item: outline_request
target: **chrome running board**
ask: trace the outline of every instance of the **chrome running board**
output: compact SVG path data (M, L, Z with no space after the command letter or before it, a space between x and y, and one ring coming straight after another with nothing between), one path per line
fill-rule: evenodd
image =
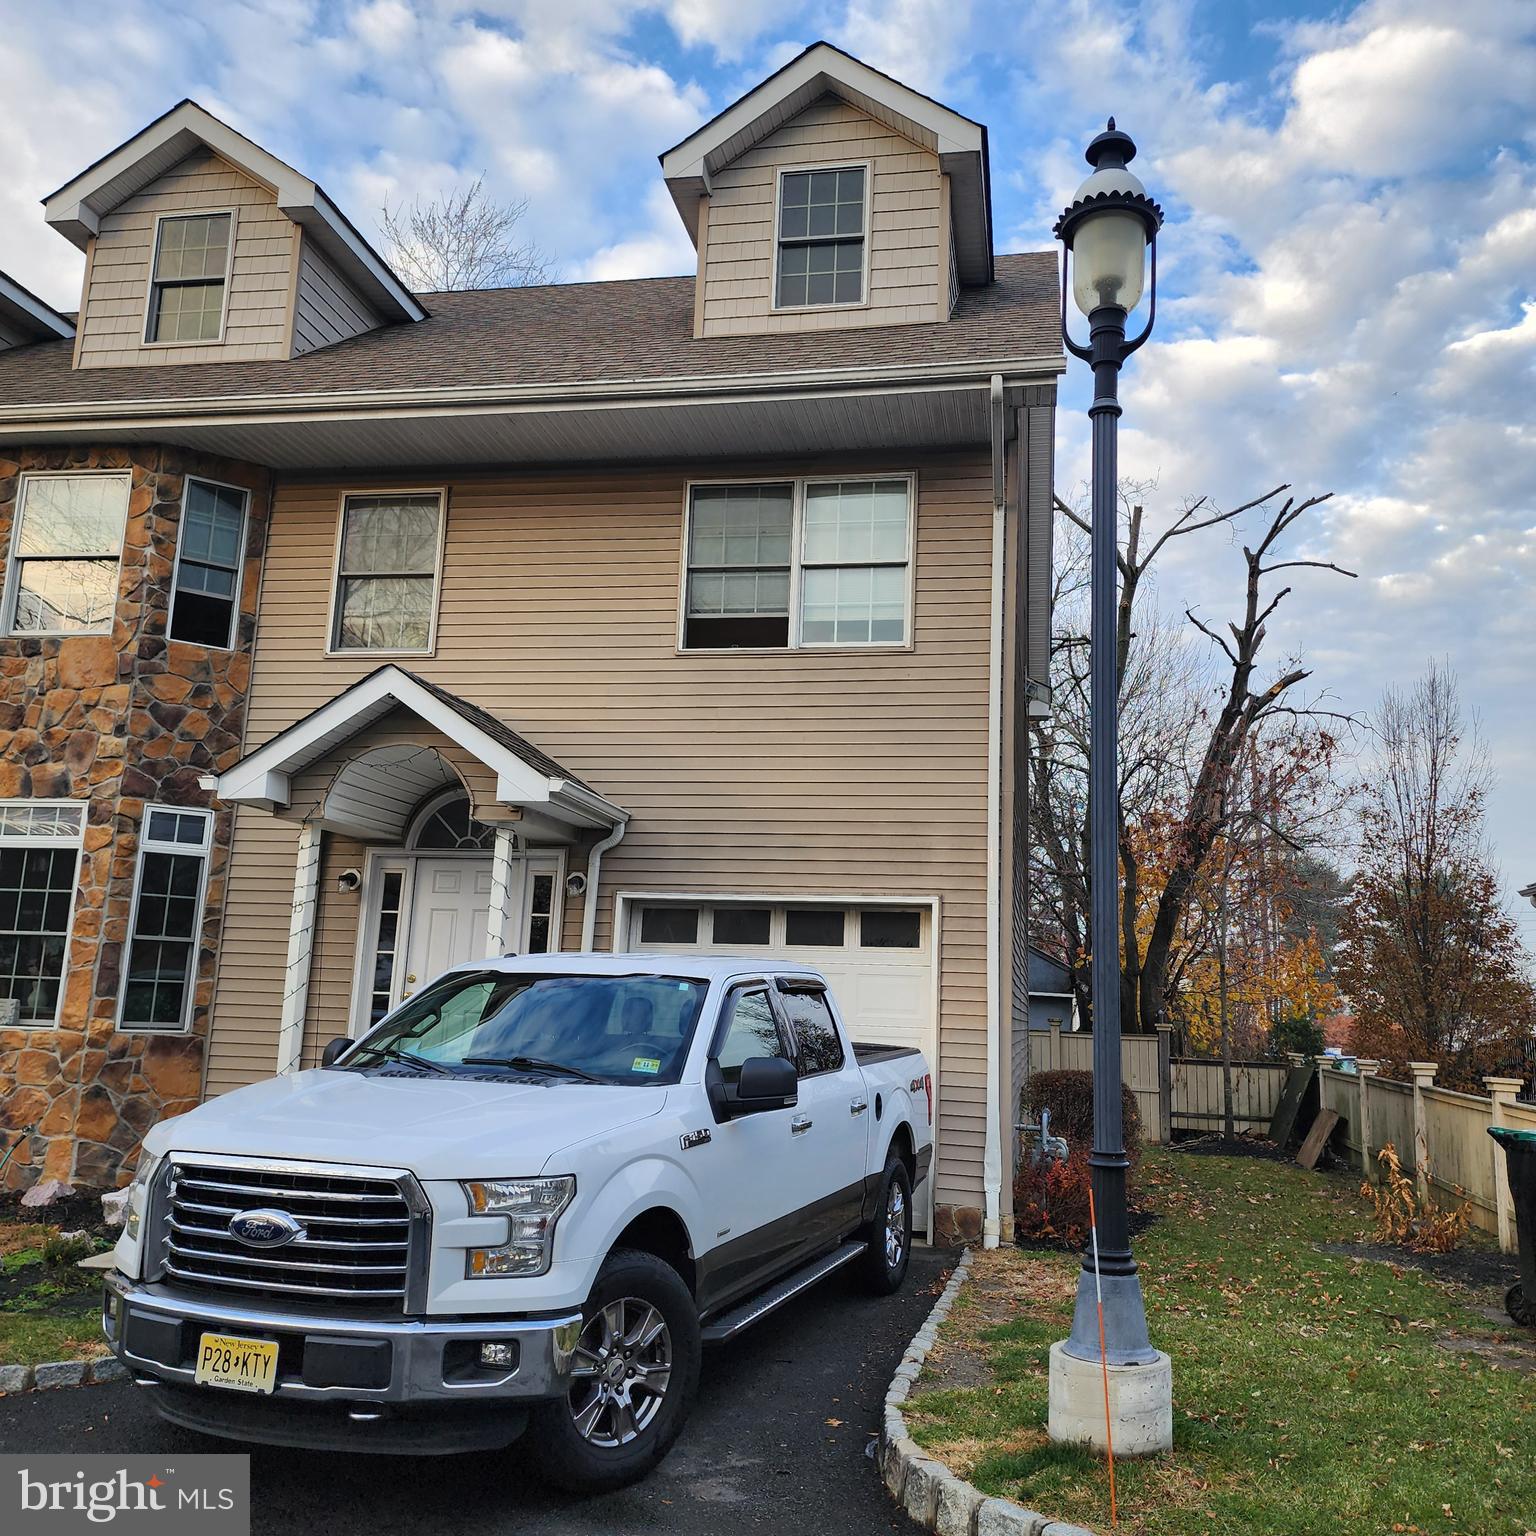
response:
M830 1253L797 1270L701 1328L701 1340L709 1345L729 1340L865 1252L869 1244L861 1241L848 1241Z

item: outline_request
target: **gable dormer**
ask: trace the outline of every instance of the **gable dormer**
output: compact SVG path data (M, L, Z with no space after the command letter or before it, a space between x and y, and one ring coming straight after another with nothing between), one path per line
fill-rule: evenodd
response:
M819 42L660 158L668 187L698 251L694 334L702 336L859 327L946 320L962 288L992 281L993 247L985 128L827 44Z
M422 319L427 312L316 184L187 99L44 200L46 221L87 253L87 262L76 332L75 367L89 367L286 359L388 324Z

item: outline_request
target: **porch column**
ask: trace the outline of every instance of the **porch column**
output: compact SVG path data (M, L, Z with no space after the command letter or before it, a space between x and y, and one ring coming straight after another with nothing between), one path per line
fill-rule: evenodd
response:
M490 901L487 919L487 956L500 956L507 951L506 932L512 917L512 869L516 847L516 834L502 826L495 829L492 863Z
M1359 1138L1362 1173L1364 1180L1369 1183L1376 1182L1374 1161L1372 1156L1371 1143L1369 1080L1379 1072L1381 1064L1380 1060L1368 1058L1357 1058L1356 1064L1358 1079L1358 1116L1357 1133Z
M1503 1253L1514 1253L1517 1248L1511 1217L1512 1210L1507 1161L1504 1149L1497 1141L1492 1141L1495 1181L1495 1201L1499 1246ZM1504 1106L1515 1098L1523 1084L1521 1077L1485 1076L1483 1080L1491 1101L1491 1124L1495 1127L1508 1124Z
M279 1076L296 1070L301 1056L313 951L321 851L321 830L317 823L307 821L300 827L284 986L280 1016L280 1028L276 1069Z
M1429 1177L1426 1110L1423 1095L1424 1089L1433 1087L1438 1068L1438 1063L1425 1061L1410 1061L1408 1066L1413 1078L1413 1114L1414 1156L1417 1192L1421 1207L1429 1199Z

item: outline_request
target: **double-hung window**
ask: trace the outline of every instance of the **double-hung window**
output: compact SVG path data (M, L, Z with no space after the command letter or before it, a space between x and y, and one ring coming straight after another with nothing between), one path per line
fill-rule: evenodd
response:
M170 1032L187 1029L197 977L203 898L211 838L212 818L210 812L147 806L140 843L131 927L124 973L120 1020L123 1028Z
M111 629L117 594L120 562L131 480L127 474L83 473L22 477L13 532L6 630L13 634L105 633Z
M364 650L400 652L428 652L433 644L444 507L441 492L348 495L343 502L330 649L337 651Z
M218 648L234 645L244 544L246 492L230 486L189 478L184 493L177 564L168 634L172 640Z
M763 483L759 485L696 485L690 488L683 628L683 649L780 648L905 645L909 641L913 513L913 479L893 476Z
M776 308L862 304L864 296L867 167L851 167L822 170L785 172L780 176L775 303Z
M15 801L0 803L0 1026L16 1025L50 1027L56 1024L66 967L72 909L85 816L84 804Z
M233 214L221 213L161 217L158 223L145 337L148 343L193 343L219 340L223 332L225 297L230 260Z

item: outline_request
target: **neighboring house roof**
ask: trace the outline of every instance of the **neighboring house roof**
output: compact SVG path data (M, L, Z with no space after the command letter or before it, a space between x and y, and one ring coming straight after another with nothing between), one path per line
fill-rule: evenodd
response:
M52 416L82 403L149 405L171 401L238 401L255 397L388 396L396 392L466 398L474 392L526 392L543 397L611 385L617 391L666 385L777 379L802 384L815 375L924 377L961 367L973 372L1024 367L1043 374L1062 371L1056 254L1037 252L999 257L995 283L962 291L951 319L929 323L697 338L693 334L693 276L429 294L431 314L419 324L385 327L293 359L72 370L70 346L42 344L0 355L0 432L10 419Z
M7 331L18 333L29 341L73 340L75 328L70 318L54 309L4 272L0 270L0 337Z
M984 284L993 278L993 247L987 133L985 127L823 41L818 41L659 158L668 187L696 246L698 241L699 199L710 192L710 178L829 92L911 140L935 152L950 183L957 266L963 283Z
M1028 958L1028 992L1033 997L1072 996L1073 992L1070 969L1038 948L1030 946Z
M274 192L280 210L298 225L387 319L421 320L427 311L317 184L186 98L43 200L47 222L83 250L100 230L100 220L202 145Z
M497 776L497 800L505 804L534 806L565 822L585 826L613 826L628 819L625 812L488 712L395 664L385 664L364 677L217 776L215 791L223 801L274 810L291 804L291 777L325 758L357 734L401 707L412 712L487 765ZM397 820L404 801L442 781L440 773L423 769L417 786L403 781L401 762L382 764L386 783L363 776L345 787L349 801L391 800Z

